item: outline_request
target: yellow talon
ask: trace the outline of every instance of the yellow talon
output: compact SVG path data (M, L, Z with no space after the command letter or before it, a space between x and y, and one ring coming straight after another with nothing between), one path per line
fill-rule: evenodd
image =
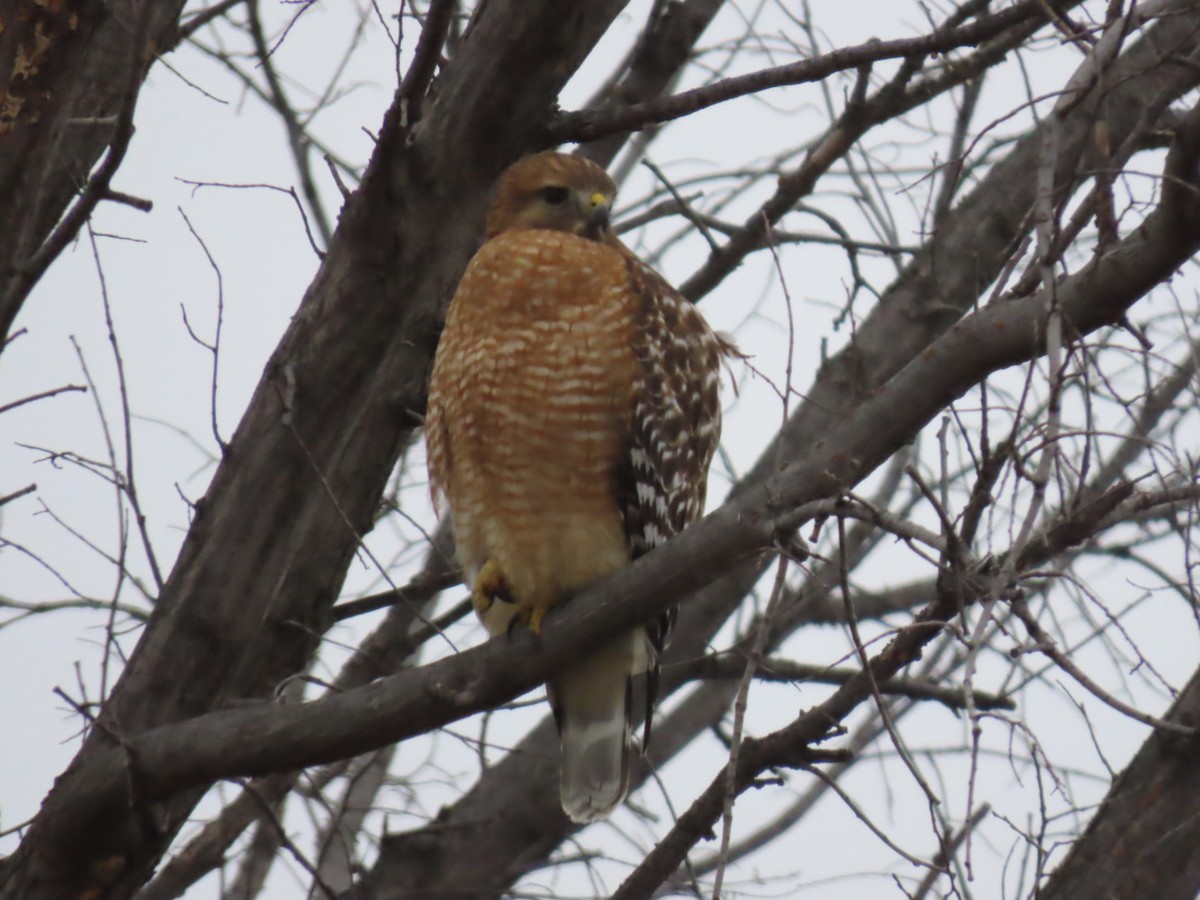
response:
M491 607L494 601L491 597L481 592L477 589L474 589L471 594L472 604L476 614L479 617L483 617Z
M494 560L488 559L477 576L472 591L472 602L477 615L481 617L490 610L495 601L513 602L507 583L499 566Z
M471 598L476 613L491 633L495 634L504 631L511 632L518 622L527 626L536 635L540 635L544 619L549 607L519 602L514 595L498 563L492 559L488 559L481 568L473 584ZM492 611L496 601L507 604L509 609Z
M523 611L522 618L535 635L541 635L542 623L547 611L548 607L537 607Z

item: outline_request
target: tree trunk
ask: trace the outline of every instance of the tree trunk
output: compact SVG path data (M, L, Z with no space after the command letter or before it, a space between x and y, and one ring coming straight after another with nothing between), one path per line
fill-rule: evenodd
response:
M1200 891L1200 739L1152 732L1127 768L1117 777L1097 814L1037 895L1044 900L1076 900L1080 898L1102 898L1106 900L1195 900ZM1200 670L1196 671L1163 719L1194 728L1200 728Z

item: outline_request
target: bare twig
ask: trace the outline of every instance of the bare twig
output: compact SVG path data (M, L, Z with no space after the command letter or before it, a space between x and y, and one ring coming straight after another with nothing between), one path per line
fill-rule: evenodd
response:
M1102 702L1121 713L1144 724L1156 729L1190 737L1198 733L1196 728L1161 719L1145 713L1115 697L1098 684L1058 648L1052 637L1044 631L1022 598L1014 598L1009 605L1025 626L1035 645L1015 652L1036 651L1046 656L1090 693Z
M37 393L6 404L0 405L0 414L33 402L70 392L86 392L88 387L81 385L67 385Z
M223 276L205 242L196 231L184 210L180 206L178 210L189 231L200 246L216 278L217 294L216 303L217 313L212 342L205 341L196 334L188 320L185 306L180 305L185 327L193 341L210 353L212 360L210 382L210 424L213 436L222 455L227 452L227 445L220 433L217 416L217 397L222 329L224 314L224 293Z
M308 208L314 219L324 247L328 247L332 234L332 229L322 203L312 175L310 145L305 131L284 90L268 49L259 14L259 0L245 0L248 14L249 31L254 43L259 64L267 81L271 102L283 123L287 133L289 144ZM320 256L324 251L318 250Z

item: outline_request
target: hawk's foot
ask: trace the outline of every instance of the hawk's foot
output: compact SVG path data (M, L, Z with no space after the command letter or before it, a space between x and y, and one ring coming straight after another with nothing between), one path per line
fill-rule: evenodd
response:
M528 626L535 636L541 636L542 623L550 607L518 604L515 612L508 622L507 631L510 637L518 622Z
M514 600L500 567L494 560L488 559L477 576L472 590L472 603L477 615L483 617L497 601L512 604Z

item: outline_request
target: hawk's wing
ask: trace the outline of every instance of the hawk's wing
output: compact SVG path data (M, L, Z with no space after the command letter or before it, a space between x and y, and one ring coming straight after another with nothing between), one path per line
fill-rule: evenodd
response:
M733 347L715 334L692 304L659 275L629 254L627 258L632 287L640 297L639 327L634 337L633 350L638 364L634 380L628 450L617 473L618 491L631 557L635 559L670 539L702 514L705 504L707 471L720 437L719 379L722 356ZM647 628L653 651L647 674L647 706L644 739L648 742L660 660L677 612L674 607Z

